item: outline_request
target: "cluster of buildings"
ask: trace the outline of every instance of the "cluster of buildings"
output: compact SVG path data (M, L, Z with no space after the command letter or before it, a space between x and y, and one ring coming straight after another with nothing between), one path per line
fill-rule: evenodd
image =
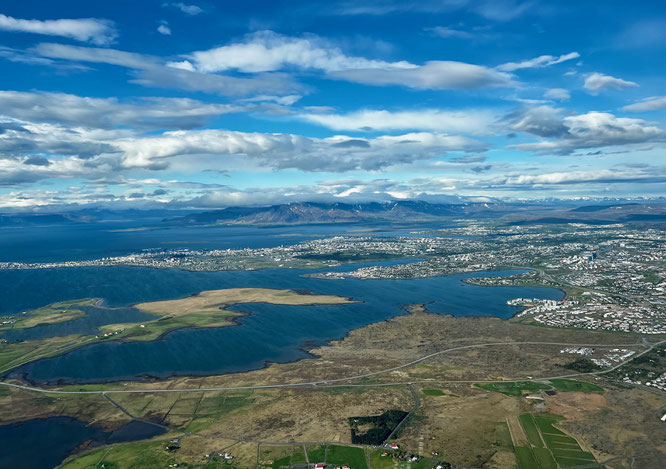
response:
M567 347L560 350L561 354L579 355L587 357L595 364L603 368L608 368L623 362L627 360L635 354L635 351L621 348L614 348L606 351L598 350L594 348L584 347Z
M335 236L328 238L318 239L292 245L252 249L201 250L179 249L159 250L151 249L123 256L107 257L92 260L36 263L0 262L0 270L47 269L52 268L110 266L134 266L156 268L175 268L194 271L245 270L273 267L295 267L339 265L340 259L359 258L371 258L375 255L380 258L434 256L472 249L481 249L483 245L474 241L466 242L462 240L449 238L405 236L399 237L375 237Z
M560 304L546 306L538 305L528 308L519 314L519 316L532 315L532 319L538 323L552 327L571 328L579 328L591 330L601 330L647 334L666 334L666 305L654 305L646 304L624 305L589 303L576 305L571 302L565 301Z
M535 270L508 276L480 277L471 277L464 280L466 283L483 286L516 286L521 284L532 283L546 284L543 278L539 278L539 273Z
M314 469L323 469L328 466L324 463L315 463L314 465ZM342 466L332 466L330 467L335 467L335 469L351 469L351 467L346 465Z
M107 332L100 336L98 335L95 336L96 339L110 337L116 335L122 334L125 330L124 328L113 332ZM144 325L140 326L143 327L143 326Z
M233 459L233 455L231 453L227 452L222 453L218 452L215 452L207 454L205 456L206 459L212 459L217 458L227 460L231 460Z
M540 312L551 311L561 307L579 304L577 300L562 300L542 299L534 298L530 299L526 298L516 298L506 301L507 305L514 306L529 306L531 311L534 313Z
M656 229L640 229L618 224L601 226L575 225L543 225L499 227L481 222L474 222L467 225L430 232L420 232L407 236L334 236L311 240L291 245L253 249L193 250L186 249L150 250L118 257L109 257L93 260L29 264L5 262L0 264L0 269L31 269L96 266L137 266L157 268L175 268L194 271L247 270L266 268L325 268L347 262L384 259L405 259L402 263L386 263L358 268L345 272L318 272L309 275L329 279L351 278L366 279L405 279L494 270L519 266L532 267L539 270L509 277L488 277L465 279L470 283L485 285L508 285L537 284L588 289L590 294L607 293L605 297L580 297L580 303L574 299L560 301L533 299L516 299L508 304L528 306L521 316L530 315L539 323L550 326L637 332L648 334L666 333L666 253L664 247L664 231Z
M632 384L643 385L664 391L666 391L666 372L661 374L656 376L657 377L648 378L644 381L639 380L635 380L629 377L630 376L626 376L621 380L627 384ZM663 417L662 420L666 421Z

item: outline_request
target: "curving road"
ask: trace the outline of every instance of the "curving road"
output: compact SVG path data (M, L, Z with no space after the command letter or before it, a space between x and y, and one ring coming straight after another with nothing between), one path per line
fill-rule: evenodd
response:
M367 384L336 384L380 375L407 368L439 355L457 351L485 347L527 345L546 345L582 347L612 348L623 347L648 347L644 350L608 369L589 373L573 373L562 375L525 379L505 380L506 382L519 381L538 381L573 377L587 375L600 375L614 371L628 362L649 352L657 346L666 343L664 340L650 344L644 340L640 343L624 344L583 344L552 342L497 342L460 346L442 350L398 366L381 370L347 377L298 383L290 383L266 385L242 386L227 386L203 388L142 389L70 391L47 389L34 386L21 385L2 381L0 385L31 391L50 394L86 395L93 394L140 394L178 392L197 392L243 390L306 387L320 388L357 386L362 387L404 385L408 385L413 382L402 382ZM488 380L478 379L476 380L423 380L423 382L459 383L497 382L499 380Z

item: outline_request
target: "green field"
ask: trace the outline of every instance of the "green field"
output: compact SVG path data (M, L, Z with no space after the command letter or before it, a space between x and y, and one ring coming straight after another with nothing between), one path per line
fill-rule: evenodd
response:
M448 393L440 389L423 389L422 391L425 395L434 396L441 396L460 397L457 395L452 393Z
M539 465L540 469L557 469L557 464L550 451L546 448L534 448L533 451Z
M524 447L516 446L515 451L519 466L520 469L540 469L532 451L530 447Z
M526 393L536 392L540 390L546 390L552 387L543 383L523 381L524 382L506 382L484 383L477 383L473 386L489 391L496 392L509 396L518 397Z
M303 447L301 446L279 446L267 447L261 446L261 456L260 460L263 462L258 466L264 469L288 469L292 463L292 456L294 452L300 450L302 455Z
M380 448L372 453L370 456L370 462L372 469L393 469L395 465L394 463L393 452L385 450ZM389 454L386 456L380 456L385 452Z
M594 460L594 456L590 453L583 452L580 450L566 449L568 450L558 449L553 449L552 451L556 458L572 458L590 460Z
M137 469L167 467L171 464L179 462L174 455L167 453L164 449L165 441L149 442L142 442L119 445L110 448L102 448L77 458L63 465L61 469L96 469L102 467L108 468Z
M435 464L431 460L423 459L417 462L411 462L401 459L395 459L392 451L383 449L379 449L370 454L370 462L372 469L431 469ZM384 452L388 453L387 456L380 456Z
M291 455L280 459L274 460L271 466L272 468L273 469L280 469L284 467L289 467L291 462L292 456L291 458Z
M532 393L544 390L555 389L562 392L568 392L603 393L603 388L587 382L568 379L553 379L549 381L550 385L546 383L529 381L505 382L483 383L476 383L474 386L488 391L497 392L508 396L519 397L527 393ZM430 394L425 391L439 391L437 390L423 390L424 394ZM431 394L434 395L444 395L442 394Z
M308 446L307 449L308 458L310 463L322 463L325 461L326 449L326 445L317 445L315 446ZM329 451L329 458L330 456L330 449Z
M349 466L353 469L368 469L364 450L361 448L348 446L334 445L330 445L328 449L328 455L326 461L327 465L338 465L340 466L345 465Z
M291 464L304 464L306 461L305 454L302 449L302 447L298 447L294 452L292 455L291 460Z
M519 418L520 422L531 445L541 449L544 446L541 438L540 433L534 420L532 414L526 413L528 414L521 414Z
M560 457L556 457L557 462L562 468L566 468L573 467L590 464L594 462L594 460L588 460L569 458ZM601 467L598 464L597 467Z
M515 450L521 469L528 469L533 459L537 469L551 469L566 468L580 465L595 464L596 460L591 453L583 451L577 441L553 425L564 419L562 416L550 414L533 414L527 413L520 415L519 419L531 446L527 447L516 447ZM544 448L543 441L546 444ZM592 467L601 467L597 465Z
M543 434L557 435L566 436L566 434L560 430L554 427L553 424L564 419L562 417L548 414L541 414L539 415L533 415L533 418L540 432Z
M587 382L575 380L567 379L552 379L550 381L555 389L559 391L568 392L577 391L575 392L596 393L602 393L604 392L603 388L593 384Z
M223 416L237 410L251 405L256 400L252 396L252 391L232 391L221 393L203 393L202 397L192 398L184 397L179 399L172 404L171 416L186 416L192 419L185 427L186 431L194 433L207 429ZM151 398L147 395L145 403L134 410L136 415L143 415L150 407L154 405ZM136 405L140 398L133 396L129 402L122 402L123 398L119 398L123 404L131 408Z

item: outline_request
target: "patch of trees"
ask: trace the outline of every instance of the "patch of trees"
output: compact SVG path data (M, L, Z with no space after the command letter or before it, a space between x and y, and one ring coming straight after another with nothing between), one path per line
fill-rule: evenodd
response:
M582 358L568 364L564 365L564 368L579 372L587 373L600 370L602 368L591 360L586 358Z
M351 441L353 444L376 445L381 445L388 437L395 428L409 413L401 410L389 410L380 415L355 417L349 418L349 424L351 428ZM359 432L359 426L366 426L371 424L371 427L364 432Z

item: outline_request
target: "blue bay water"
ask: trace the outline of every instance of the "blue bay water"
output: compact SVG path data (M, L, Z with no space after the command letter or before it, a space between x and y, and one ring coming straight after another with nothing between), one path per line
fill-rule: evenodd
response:
M94 335L98 333L100 326L116 323L135 323L145 321L155 320L156 316L141 311L135 308L129 307L112 308L85 306L80 306L75 308L84 312L86 315L72 320L46 325L41 325L24 329L9 330L0 334L0 337L10 341L21 341L34 340L78 334Z
M344 234L383 236L409 236L415 230L439 229L449 225L442 223L416 225L409 228L377 225L372 227L377 232L363 232L369 226L354 224L328 224L256 227L248 226L223 226L155 228L150 225L146 226L136 221L111 221L98 223L80 223L65 225L14 227L0 227L0 262L57 262L71 260L77 261L125 255L148 249L213 249L266 248L293 244L322 236Z
M313 271L275 269L259 271L218 272L194 272L125 267L106 267L8 271L0 271L0 314L15 314L59 301L84 298L102 298L104 308L86 307L88 316L70 321L6 334L7 340L31 339L76 333L91 333L103 323L143 321L150 318L130 306L135 303L183 297L205 290L238 287L288 288L350 297L360 302L344 305L285 306L262 304L235 305L232 309L250 313L238 319L239 326L214 329L189 329L174 331L157 341L145 343L107 342L83 347L65 355L31 363L14 372L37 382L102 382L111 380L224 373L262 368L268 362L285 362L310 357L306 349L345 336L350 330L404 313L403 305L427 302L429 310L441 314L466 315L485 315L508 318L519 309L505 304L508 299L519 297L561 298L564 293L550 288L484 287L465 284L462 279L474 275L507 275L514 272L479 273L409 280L330 280L301 277ZM153 248L213 249L270 247L365 228L351 225L258 228L246 227L222 227L135 231L115 231L135 225L126 223L56 227L36 227L17 229L0 229L0 261L43 262L90 259L125 254ZM84 441L91 440L101 443L134 440L154 436L157 427L136 426L136 421L110 435L74 419L58 417L0 426L0 467L52 468ZM410 235L416 228L385 227L372 236ZM339 266L332 270L348 270L369 264ZM393 260L379 264L407 262ZM425 225L422 229L442 227Z
M563 294L560 290L536 287L484 287L463 283L462 279L479 273L406 280L330 280L301 277L305 270L270 269L261 271L223 272L197 272L114 267L110 268L63 269L48 271L23 271L1 272L0 278L4 275L38 274L45 277L39 281L46 285L60 282L71 287L64 293L57 287L50 295L63 295L57 299L88 297L103 297L110 306L124 306L135 302L187 296L202 290L241 287L304 289L320 294L331 294L354 298L358 303L338 305L293 306L260 304L235 305L231 309L251 313L238 319L240 326L211 329L187 329L174 331L153 342L107 342L85 346L64 355L30 363L14 371L35 382L99 382L111 380L135 379L147 376L163 378L174 375L201 375L245 371L263 367L268 362L287 362L310 356L303 347L323 344L328 340L341 338L350 330L404 313L403 305L428 302L428 310L440 314L490 316L509 318L519 310L506 304L507 300L517 297L562 298ZM70 281L67 277L86 278L86 282ZM493 272L492 275L507 275L515 272ZM42 303L49 303L48 296L43 292Z
M0 426L0 468L42 469L55 467L72 452L75 448L86 441L92 441L98 444L105 443L116 443L154 437L165 432L159 427L134 420L113 432L105 432L99 428L69 417L53 417L44 419L36 419L25 422Z
M36 382L91 382L177 375L201 375L261 369L268 362L287 362L310 356L305 349L343 337L352 329L403 314L405 304L427 303L430 311L441 314L512 317L519 309L506 305L506 301L516 297L562 298L562 291L536 287L485 287L466 284L461 280L472 275L507 275L514 272L479 273L407 280L316 279L301 276L313 270L271 269L256 271L193 272L177 270L130 267L85 267L53 269L0 271L1 298L0 314L13 314L59 301L84 298L101 298L109 308L90 308L90 317L8 334L7 339L30 339L70 333L91 333L103 323L146 321L146 316L130 307L134 303L184 297L205 290L241 287L254 287L303 290L352 298L359 303L341 305L285 306L261 304L236 305L232 309L250 313L238 319L238 326L213 329L187 329L174 331L153 342L107 342L88 345L61 356L29 363L13 372ZM325 225L269 228L235 227L183 228L141 231L115 231L126 225L95 224L54 228L54 243L44 245L45 227L26 228L23 242L13 229L0 229L0 260L49 261L93 258L157 247L204 249L258 247L293 243L325 234L332 235L363 229L354 225ZM383 227L382 236L407 235L418 228L397 228ZM340 266L333 270L348 270L366 265L391 264L408 260Z

